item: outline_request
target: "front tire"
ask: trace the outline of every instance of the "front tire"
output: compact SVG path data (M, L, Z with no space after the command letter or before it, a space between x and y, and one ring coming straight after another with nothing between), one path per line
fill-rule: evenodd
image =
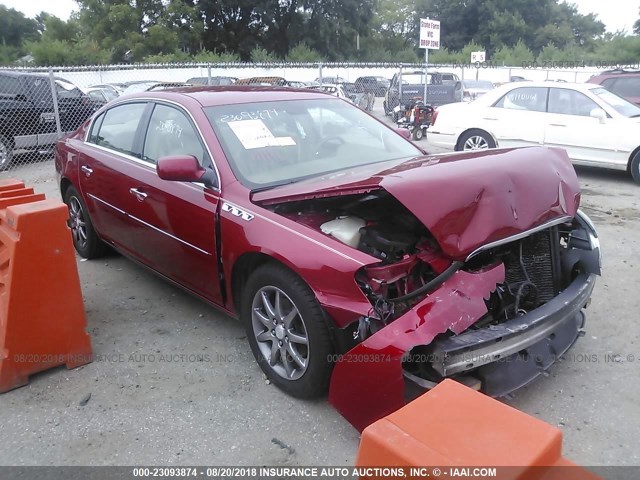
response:
M467 151L484 150L497 147L493 139L489 134L481 130L470 130L461 137L459 141L457 150Z
M640 151L634 155L634 156L630 163L629 167L631 175L635 183L640 184Z
M71 185L66 191L64 197L64 202L67 206L69 211L69 223L71 230L74 247L80 256L89 259L96 258L105 254L106 246L96 233L88 213L86 205L76 189Z
M422 128L421 127L417 127L413 129L412 135L414 140L418 141L422 140L424 136L424 132Z
M258 268L251 276L246 285L242 299L241 310L241 318L244 324L251 349L257 362L270 381L286 393L299 398L315 398L327 393L332 369L331 355L334 351L329 331L324 321L323 311L310 288L293 272L278 264L269 263Z

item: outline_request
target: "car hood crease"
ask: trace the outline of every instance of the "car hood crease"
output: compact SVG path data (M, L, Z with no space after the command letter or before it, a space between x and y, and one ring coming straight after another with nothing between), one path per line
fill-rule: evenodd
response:
M428 228L446 255L461 261L481 246L510 237L563 217L574 217L579 206L580 190L576 174L566 153L561 149L541 147L463 153L440 156L423 156L404 161L388 162L360 167L347 172L319 177L256 193L251 197L254 202L262 204L273 204L306 199L361 193L381 188L396 198Z

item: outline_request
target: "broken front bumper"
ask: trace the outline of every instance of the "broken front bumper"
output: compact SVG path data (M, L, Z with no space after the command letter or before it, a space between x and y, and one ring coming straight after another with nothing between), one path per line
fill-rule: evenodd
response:
M500 324L476 330L470 330L462 334L434 341L432 345L431 365L434 370L443 377L473 372L473 375L481 380L481 391L491 396L503 396L529 383L539 376L573 345L584 325L585 314L582 309L587 305L595 284L595 274L581 274L562 292L549 302L526 314Z
M499 265L485 271L472 273L459 271L408 312L358 345L341 357L335 366L330 385L330 401L342 415L360 430L377 420L403 406L406 402L403 363L414 347L429 345L432 351L426 358L437 373L444 377L472 374L481 381L481 390L489 395L498 396L506 394L534 380L574 343L583 325L584 317L582 309L588 302L595 283L595 274L579 274L564 291L541 307L522 316L497 326L473 330L467 330L487 312L484 299L504 280L504 267ZM457 334L447 337L440 335L448 331Z

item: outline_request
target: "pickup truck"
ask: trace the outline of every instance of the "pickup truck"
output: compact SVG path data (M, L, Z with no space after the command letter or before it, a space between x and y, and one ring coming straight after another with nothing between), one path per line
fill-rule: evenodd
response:
M424 71L413 71L400 74L395 74L392 79L383 103L384 110L386 115L393 115L395 106L411 104L416 98L422 99L424 95L425 75ZM427 104L433 106L438 106L450 103L458 102L462 100L462 85L457 75L452 73L435 72L426 74L427 90Z
M48 75L0 70L0 170L6 170L11 164L15 153L50 151L58 138L51 86ZM64 134L74 131L95 111L99 108L99 103L93 101L73 84L57 76L54 80L62 133Z

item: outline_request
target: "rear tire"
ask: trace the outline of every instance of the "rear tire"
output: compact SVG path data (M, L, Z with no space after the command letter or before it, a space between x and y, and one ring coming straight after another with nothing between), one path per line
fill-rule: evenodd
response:
M324 314L311 289L294 273L282 265L272 263L268 263L259 267L250 277L243 292L240 315L245 327L250 346L256 360L261 369L276 386L288 394L300 398L315 398L327 393L333 365L331 357L334 351L329 331L324 319Z
M629 169L632 177L635 183L640 184L640 151L634 155L634 156L630 163Z
M13 158L13 146L5 137L0 135L0 171L4 171L9 168L12 162Z
M97 235L92 224L86 205L80 195L74 187L70 186L66 191L64 197L64 202L68 207L70 219L70 225L74 247L80 256L89 259L100 257L105 253L107 247L104 243Z

